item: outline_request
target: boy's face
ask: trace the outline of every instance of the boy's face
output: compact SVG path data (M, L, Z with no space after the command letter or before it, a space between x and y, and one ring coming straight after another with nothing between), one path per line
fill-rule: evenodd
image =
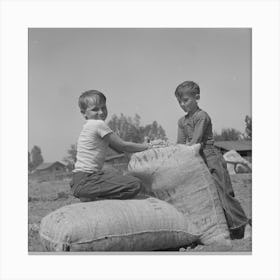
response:
M199 96L186 93L183 93L180 98L177 99L181 108L186 112L189 112L187 113L194 111L197 107L197 101L198 97Z
M104 121L107 117L108 112L107 111L106 103L104 102L100 102L98 103L92 103L86 110L84 114L86 119L101 120L103 120Z

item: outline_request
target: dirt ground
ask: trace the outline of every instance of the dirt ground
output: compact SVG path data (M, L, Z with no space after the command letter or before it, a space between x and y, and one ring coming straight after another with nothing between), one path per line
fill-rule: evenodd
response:
M69 179L66 179L58 181L40 182L29 179L28 204L28 248L29 252L40 252L44 251L40 241L38 232L41 219L51 212L63 206L70 204L79 202L79 200L71 196L69 186ZM252 217L252 178L251 174L236 174L231 176L231 178L236 197L240 202L248 217ZM190 252L194 253L207 252L250 252L252 251L252 236L248 235L247 237L239 240L232 240L232 244L233 246L231 250L220 248L214 245L210 246L199 246L173 249L170 251L178 251L186 253Z

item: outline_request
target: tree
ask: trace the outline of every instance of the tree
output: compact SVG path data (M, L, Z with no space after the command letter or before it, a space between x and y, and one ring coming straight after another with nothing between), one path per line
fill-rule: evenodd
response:
M143 138L146 136L150 138L152 140L158 139L167 140L165 132L163 128L155 121L151 124L147 125L146 126L142 128L142 132Z
M31 157L32 169L34 169L42 163L43 163L44 160L43 159L40 147L39 147L35 145L35 147L34 145L31 151Z
M120 117L113 115L111 119L109 120L108 125L112 130L116 133L124 140L129 141L140 142L141 140L139 133L140 118L137 114L133 120L131 117L127 117L121 113Z
M145 136L148 136L152 140L158 139L167 140L166 134L164 129L155 121L151 124L145 126L141 126L140 123L141 118L137 113L134 118L128 117L123 114L122 113L119 117L115 115L112 116L108 123L109 127L120 136L123 140L128 141L137 142L135 143L140 143L144 141Z
M71 144L69 149L67 151L67 156L62 159L66 162L67 166L70 170L73 170L74 169L74 165L76 161L77 149L75 144Z
M214 140L217 141L231 141L240 140L241 138L242 133L239 131L233 128L225 128L227 129L222 129L221 134L214 132Z
M245 138L248 139L252 139L252 118L247 115L246 114L245 121Z

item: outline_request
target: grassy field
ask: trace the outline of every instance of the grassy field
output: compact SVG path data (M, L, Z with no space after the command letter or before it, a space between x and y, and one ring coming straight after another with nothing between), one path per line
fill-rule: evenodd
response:
M38 231L41 219L51 212L63 206L79 202L81 202L70 194L69 179L53 181L41 182L35 179L29 179L28 206L28 248L29 252L42 252L43 248L40 242ZM237 198L241 203L248 217L252 217L252 211L251 207L252 203L252 185L251 174L236 174L231 176L234 190ZM252 248L252 238L249 236L248 238L232 241L233 245L232 252L251 252ZM197 252L210 252L221 251L221 249L214 246L198 246L193 248L187 248L186 253L190 251Z

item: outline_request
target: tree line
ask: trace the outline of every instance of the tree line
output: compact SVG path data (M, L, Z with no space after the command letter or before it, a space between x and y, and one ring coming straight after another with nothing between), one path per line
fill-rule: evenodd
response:
M42 154L41 149L40 147L35 145L31 150L31 152L28 151L28 171L30 172L38 167L44 160Z
M126 116L123 114L119 115L121 116L113 115L107 125L124 140L138 143L142 143L145 139L147 137L152 140L158 139L167 140L166 133L162 126L155 121L145 126L141 125L141 117L137 114L133 117ZM252 139L252 118L247 115L245 118L245 130L243 133L233 128L227 128L222 130L220 134L214 132L214 141L222 141L239 140L244 139L248 140ZM30 152L28 150L28 168L29 172L33 170L40 165L44 161L40 147L35 145ZM75 144L71 144L67 151L67 155L62 160L67 164L70 169L74 169L74 164L76 160L76 153L77 153ZM110 149L108 156L117 154L116 152Z
M247 140L251 140L252 138L252 118L247 115L246 114L245 121L245 130L243 133L238 130L231 128L222 129L221 133L219 134L215 132L214 133L214 140L217 141L226 141L243 140L241 139Z

